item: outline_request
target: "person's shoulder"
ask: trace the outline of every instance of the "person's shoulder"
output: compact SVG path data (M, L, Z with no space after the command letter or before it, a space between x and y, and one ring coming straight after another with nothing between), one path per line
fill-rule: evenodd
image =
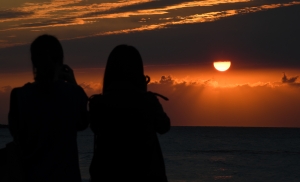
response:
M16 93L29 88L32 87L33 83L29 82L20 87L16 87L11 90L11 93Z
M15 100L18 96L18 95L30 92L30 89L28 89L30 83L26 83L26 84L20 87L16 87L11 90L10 93L10 98L11 100Z
M74 84L69 84L74 86L74 89L76 89L80 92L84 92L84 90L80 85Z
M12 89L11 92L11 96L13 96L17 94L22 88L23 87L16 87Z
M96 110L98 113L99 107L101 107L105 105L105 103L104 98L102 94L95 94L93 95L88 98L89 108L91 113Z
M16 87L16 89L21 89L19 90L31 88L37 85L36 84L35 82L29 82L25 83L23 86L19 87Z
M68 89L81 92L85 90L79 85L70 83L63 81L58 81L57 84L59 87L64 87Z
M75 89L77 93L81 95L85 95L83 96L87 99L88 98L84 90L80 85L74 84L69 84L73 87L74 91Z
M103 95L101 94L95 94L89 97L91 98L88 98L92 100L99 99L103 98Z
M89 97L89 102L94 103L98 102L102 100L103 100L103 95L101 94L95 94Z
M59 81L55 83L56 90L57 90L62 93L69 95L71 97L80 97L78 98L85 97L83 98L87 99L87 96L84 90L80 85L68 83L69 82Z

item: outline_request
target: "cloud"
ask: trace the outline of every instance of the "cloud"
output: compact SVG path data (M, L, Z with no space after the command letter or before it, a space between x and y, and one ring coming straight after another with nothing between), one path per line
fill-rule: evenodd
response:
M14 18L23 17L23 18L26 17L30 16L34 14L34 12L27 12L15 10L11 9L12 10L0 10L0 20L6 19L6 20Z
M129 21L134 21L138 22L141 18L148 18L147 14L143 15L139 14L129 14L137 10L127 11L126 18L121 18L112 20L108 19L100 19L108 15L115 14L119 11L116 8L116 13L110 13L110 11L104 11L100 13L99 19L87 19L93 16L84 14L79 16L71 13L66 17L55 14L60 11L52 11L56 16L50 20L47 17L34 19L26 21L16 21L13 26L0 26L0 29L9 28L23 28L23 31L12 31L2 32L4 35L13 32L18 36L14 39L5 39L9 42L0 43L0 47L10 47L18 45L23 45L22 42L30 43L37 34L48 33L53 33L61 40L71 39L75 37L79 39L75 40L63 41L64 49L74 48L70 53L69 57L73 56L71 60L76 67L87 67L87 65L98 66L101 49L103 55L108 55L108 49L106 44L114 44L127 42L139 46L141 49L153 51L144 51L143 56L145 63L149 64L152 61L161 64L171 61L179 63L189 61L205 61L216 52L220 49L224 50L232 57L236 56L237 64L238 64L252 57L264 59L261 55L248 49L251 46L256 48L255 43L259 44L255 51L261 50L265 54L271 48L270 54L277 58L277 54L289 56L296 46L292 46L297 38L297 33L295 39L288 37L283 39L283 44L290 45L288 51L282 52L271 49L272 48L280 47L281 43L275 43L265 49L262 45L267 44L270 37L281 37L282 33L273 35L273 31L280 31L281 27L292 31L281 31L291 35L296 32L297 28L289 29L287 24L292 25L294 23L287 23L286 26L276 26L269 31L271 36L264 36L265 28L251 30L246 27L259 27L263 23L256 18L252 18L249 24L247 20L245 26L240 26L244 21L240 21L234 25L224 26L219 21L212 23L198 23L202 20L212 20L223 14L208 14L202 11L197 12L193 11L187 11L179 8L171 10L168 14L151 16L151 19L146 24L142 23L135 24L130 22L130 27L120 25L125 24ZM29 55L27 54L20 54L12 56L7 53L1 53L1 60L13 60L6 62L15 62ZM225 5L215 10L216 12L220 10L228 9L229 13L222 13L225 15L231 14L230 9L235 13L235 9L241 9L243 3L236 3L240 5ZM25 29L36 30L36 28L43 29L41 32L32 32L25 37L19 33L26 31L28 33ZM83 44L88 45L97 45L98 49L91 49L90 46L82 46ZM99 26L93 28L97 23L93 25L88 23L90 21L97 21ZM270 23L270 19L264 19L269 16L265 13L263 21ZM276 14L290 17L284 11ZM178 12L186 11L186 14L181 14L175 15L176 10ZM0 68L4 70L12 63L9 63ZM170 20L158 20L160 17L165 18L170 18ZM107 34L121 34L123 35L105 36ZM84 38L91 36L97 36L99 35L105 35L100 37ZM87 24L80 27L74 25L85 23ZM111 21L115 22L113 26L109 26ZM142 33L123 34L142 31ZM165 29L160 31L152 31L150 30ZM215 9L211 7L207 10L211 11ZM245 16L236 16L233 18L240 18ZM290 22L291 18L287 18L286 22ZM67 28L66 24L74 26ZM189 26L182 26L185 22ZM251 24L252 20L258 23ZM78 23L73 19L78 18ZM246 2L244 6L250 6ZM70 5L62 5L67 8ZM213 27L216 23L219 27ZM157 9L157 6L150 9ZM272 26L265 26L271 29ZM5 49L1 52L8 52ZM87 13L95 12L91 10ZM54 19L59 17L59 21ZM279 22L283 18L278 18ZM47 27L53 27L48 30ZM78 6L83 4L75 4ZM36 4L35 8L39 8ZM84 13L83 9L80 13ZM105 61L107 58L103 56ZM190 6L189 9L194 9ZM170 31L174 33L167 33ZM265 59L267 61L272 59ZM169 27L173 28L168 30ZM142 37L137 39L138 36ZM62 28L54 27L58 26Z
M132 16L149 15L161 15L168 14L172 11L185 8L202 7L213 6L217 5L231 3L244 2L248 2L251 0L227 0L223 1L217 0L208 0L206 1L193 1L183 2L175 4L163 6L159 5L157 5L161 7L146 8L141 9L137 10L125 11L120 11L118 8L118 12L114 13L111 13L103 14L103 12L95 12L91 14L91 13L84 15L88 18L109 18L128 17Z
M26 29L30 28L34 29L38 27L38 28L55 27L67 26L72 25L78 25L87 23L83 20L78 18L63 18L59 19L52 19L39 22L31 23L23 23L19 25L16 29L20 30L21 29Z
M133 28L117 30L107 31L100 32L93 35L88 36L96 36L118 34L124 34L128 33L144 31L148 31L158 29L168 28L175 25L193 24L198 23L210 22L229 17L237 15L257 12L272 9L289 6L300 4L300 2L294 1L294 2L278 4L273 4L257 6L241 8L239 9L234 9L219 11L215 11L198 14L194 14L185 16L164 17L157 19L161 21L148 24L147 25L143 24L141 26ZM176 9L192 7L203 6L208 6L217 5L223 3L227 3L248 2L247 0L243 1L238 0L234 1L217 1L202 3L205 1L197 2L186 2L181 4L170 6L164 8L160 8L144 10L140 10L129 12L116 13L108 14L103 14L96 16L86 17L82 19L93 20L100 19L128 17L135 16L143 16L160 15L169 14L171 10L176 10ZM138 22L145 22L143 17Z
M200 7L214 6L222 4L247 3L252 2L249 0L228 0L222 1L218 0L198 1L189 1L165 6L140 9L135 9L127 11L122 11L122 8L131 7L139 8L137 5L143 5L154 1L152 0L143 0L121 1L110 3L103 3L83 4L83 0L69 1L61 1L55 0L55 1L39 3L26 3L21 7L8 10L2 12L4 19L0 18L0 22L8 22L15 21L19 22L12 27L5 28L0 31L19 30L36 28L59 27L63 27L86 24L87 23L96 23L101 19L129 18L135 16L146 16L161 15L159 18L154 17L154 21L144 25L136 24L134 28L123 28L116 30L105 30L95 34L87 35L87 37L94 36L116 34L120 34L132 32L159 29L175 25L190 24L208 22L235 15L249 13L282 7L300 4L300 2L295 1L287 3L271 4L264 4L259 6L247 7L236 9L206 12L198 14L183 15L179 14L174 15L173 11L180 9ZM18 21L29 21L34 22L29 24L20 22ZM170 14L170 17L165 17L164 14ZM140 17L139 23L145 17ZM83 38L80 36L76 38Z
M285 73L282 74L284 74L282 78L282 83L295 83L298 77L299 76L293 76L295 77L288 78Z
M300 115L298 111L300 102L299 88L293 85L299 83L294 79L286 77L285 80L290 80L290 83L281 81L275 82L260 82L249 84L250 83L221 86L215 79L199 80L177 79L171 75L164 75L158 80L151 81L148 86L148 90L158 93L169 98L169 102L158 97L165 111L171 119L172 125L218 126L257 126L300 127L300 123L298 119ZM12 87L7 85L0 88L0 123L6 123L9 104L9 97ZM81 82L79 85L84 89L88 96L95 94L101 93L102 84L97 82Z
M173 125L186 125L219 126L266 126L289 127L300 127L300 123L298 120L300 113L296 111L300 103L299 87L295 87L279 82L260 82L253 84L241 84L226 86L219 86L217 82L213 80L191 81L176 80L170 76L162 76L160 81L153 82L148 85L149 90L163 95L169 98L169 101L161 100L161 103L171 119Z
M162 76L160 81L158 82L161 84L174 84L174 80L172 79L170 75L168 76Z
M15 8L3 11L2 14L5 19L0 20L0 22L19 21L24 21L29 20L38 22L42 19L59 19L56 17L65 18L69 18L76 19L82 17L88 17L92 16L96 13L102 13L111 10L143 3L151 2L153 0L140 0L124 1L120 1L112 3L92 3L94 4L85 3L84 5L82 0L76 0L68 1L54 0L50 2L29 3L25 3L20 7ZM29 16L23 16L27 14ZM0 14L1 16L1 11Z

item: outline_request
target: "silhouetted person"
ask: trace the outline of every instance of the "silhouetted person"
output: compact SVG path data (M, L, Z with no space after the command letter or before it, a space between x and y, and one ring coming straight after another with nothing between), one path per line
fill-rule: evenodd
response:
M6 148L1 148L0 151L0 181L2 182L6 182L7 180L7 152Z
M96 146L90 168L90 173L92 182L105 181L113 181L166 182L167 180L162 153L156 133L163 134L169 131L170 127L170 121L163 109L157 98L157 94L151 92L147 92L147 84L151 81L149 77L144 75L142 59L138 51L134 47L126 45L119 45L113 49L109 56L104 74L103 93L91 97L89 106L91 121L91 128L97 137L95 141Z
M25 181L32 182L81 182L77 144L77 131L85 129L88 125L87 110L87 96L81 87L77 85L72 69L66 65L63 65L63 50L61 44L54 36L48 35L41 35L34 40L30 47L34 78L34 83L28 83L21 87L12 89L10 100L9 121L9 127L14 140L20 144L22 151L22 156L24 176Z

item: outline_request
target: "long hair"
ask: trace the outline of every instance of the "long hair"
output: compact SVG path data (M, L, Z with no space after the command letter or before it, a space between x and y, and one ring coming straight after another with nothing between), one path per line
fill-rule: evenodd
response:
M62 65L63 63L63 58L64 58L62 46L57 38L51 35L44 34L36 38L32 43L30 49L31 55L31 59L33 67L34 80L42 84L46 85L54 81L55 74L57 67Z
M147 90L147 85L150 80L150 76L145 76L144 73L143 64L141 56L139 52L135 47L128 45L118 45L113 49L108 58L106 66L104 75L103 88L103 94L109 91L112 84L117 84L121 82L125 82L128 86L129 85L134 89L145 91ZM115 88L118 89L120 88Z

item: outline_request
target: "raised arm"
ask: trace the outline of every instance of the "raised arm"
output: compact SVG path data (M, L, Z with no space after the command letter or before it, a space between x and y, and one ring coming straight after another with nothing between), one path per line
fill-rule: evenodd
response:
M170 120L166 113L164 112L163 108L160 103L158 99L154 93L148 92L149 104L149 110L148 115L154 123L154 127L157 133L162 134L163 134L169 131L170 129Z

